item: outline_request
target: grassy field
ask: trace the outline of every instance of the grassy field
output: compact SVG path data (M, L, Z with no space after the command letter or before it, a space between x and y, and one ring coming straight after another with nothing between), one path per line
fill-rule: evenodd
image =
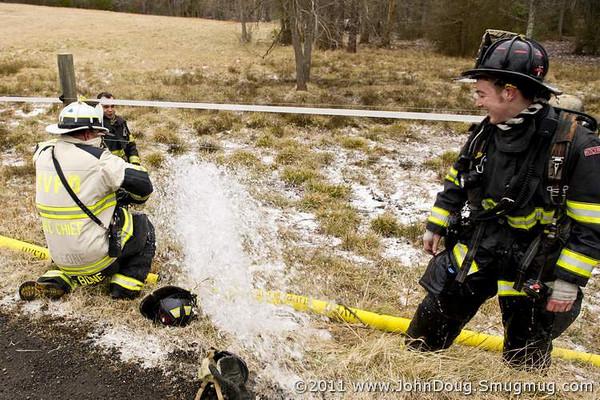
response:
M417 282L427 257L420 255L415 265L389 252L390 246L401 244L416 253L427 205L417 203L435 190L464 137L466 125L312 116L163 110L122 107L118 112L126 116L141 150L143 162L149 168L158 187L168 184L167 166L177 155L192 155L225 170L243 173L242 181L259 204L287 215L309 215L317 227L310 235L290 225L277 227L291 291L372 311L409 317L424 294ZM315 52L309 93L294 90L293 49L279 46L265 57L275 25L263 24L255 28L253 44L240 45L238 24L205 20L134 15L106 12L0 4L0 96L58 96L56 53L69 51L74 57L79 91L90 98L104 89L123 99L348 106L401 110L444 110L473 113L469 87L451 81L473 61L433 55L425 43L398 42L393 50L362 48L354 55L343 52ZM498 354L457 346L444 353L424 355L405 351L402 337L314 317L311 326L330 332L331 340L312 340L306 347L304 360L285 360L285 367L303 378L350 382L373 381L390 382L439 379L448 382L553 382L558 386L578 381L600 381L600 372L592 366L557 360L547 376L515 372L502 364ZM59 107L36 108L30 105L0 104L0 186L0 234L43 245L44 239L34 206L34 172L30 160L34 144L45 139L44 126L55 120ZM106 302L100 288L73 293L68 302L69 316L81 314L84 322L107 320L177 344L186 355L185 373L194 373L190 365L210 346L222 348L236 343L236 336L221 332L207 316L179 332L156 330L140 321L136 303ZM600 72L596 63L551 64L549 80L569 93L583 97L589 113L600 116ZM590 295L580 318L556 344L597 353L600 349L598 305L598 282L592 281L586 290ZM42 273L48 265L2 250L0 297L12 297L19 282ZM165 284L178 275L182 250L175 234L164 231L153 270L162 274ZM296 398L276 381L263 378L264 362L258 355L242 350L256 376L254 387L268 398ZM316 398L460 398L466 390L441 393L328 393ZM501 335L500 313L495 302L487 302L468 328ZM382 213L356 201L360 187L381 200ZM415 197L412 208L396 198L396 194L413 191L428 195ZM473 393L473 398L498 399L509 397L506 391ZM529 399L554 398L547 388L520 395ZM561 391L559 398L598 398L597 394ZM145 209L152 215L159 212L159 200L152 199ZM299 331L286 339L293 342L303 335ZM11 303L15 310L25 312L22 305ZM406 218L413 208L420 213Z

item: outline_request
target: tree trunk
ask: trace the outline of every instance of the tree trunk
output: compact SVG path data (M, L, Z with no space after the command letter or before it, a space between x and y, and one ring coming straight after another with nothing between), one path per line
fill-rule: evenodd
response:
M388 0L386 23L384 29L382 41L382 47L389 47L391 42L391 35L392 27L394 19L396 6L396 0Z
M292 37L292 42L294 50L296 70L296 81L297 85L296 89L299 91L306 91L310 76L311 60L316 20L314 0L287 0L289 13Z
M368 44L370 41L370 30L371 30L369 14L368 0L362 0L361 3L360 29L360 44Z
M533 38L533 36L535 25L536 3L538 2L535 0L529 0L529 9L527 26L526 35L529 38Z
M564 18L567 4L567 0L560 0L559 6L560 8L559 12L558 29L558 39L562 41L563 34Z
M247 11L246 0L238 0L239 13L240 17L241 25L241 42L245 44L250 42L250 36L247 29Z
M347 51L351 53L357 53L357 38L359 22L358 4L358 0L350 0L349 21L349 27L348 25L349 33Z
M279 36L279 43L282 45L292 45L292 34L290 18L290 14L291 0L280 0L281 12L282 12L281 16L280 23L281 30Z

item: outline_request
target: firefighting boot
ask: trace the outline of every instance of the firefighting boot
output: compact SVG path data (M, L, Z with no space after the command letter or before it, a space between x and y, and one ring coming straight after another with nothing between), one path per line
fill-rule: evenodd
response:
M46 282L26 281L20 285L19 290L19 295L21 299L27 301L31 301L36 299L47 298L53 300L59 299L65 294L65 290L57 284L53 282Z

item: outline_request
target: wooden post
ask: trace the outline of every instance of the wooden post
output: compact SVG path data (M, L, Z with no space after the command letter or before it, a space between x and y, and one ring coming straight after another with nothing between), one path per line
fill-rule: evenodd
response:
M77 99L77 92L74 67L72 54L58 54L58 65L60 81L63 98L63 104L66 105L76 101Z

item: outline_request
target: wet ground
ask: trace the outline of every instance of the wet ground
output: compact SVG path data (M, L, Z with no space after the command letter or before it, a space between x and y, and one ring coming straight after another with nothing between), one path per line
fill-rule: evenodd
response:
M65 324L59 319L44 318L40 320L32 321L22 316L9 316L0 311L0 400L75 399L130 399L134 400L169 399L193 399L199 384L187 377L177 375L169 376L159 369L144 369L135 364L120 362L117 354L113 357L89 343L88 332L85 327L79 327Z

